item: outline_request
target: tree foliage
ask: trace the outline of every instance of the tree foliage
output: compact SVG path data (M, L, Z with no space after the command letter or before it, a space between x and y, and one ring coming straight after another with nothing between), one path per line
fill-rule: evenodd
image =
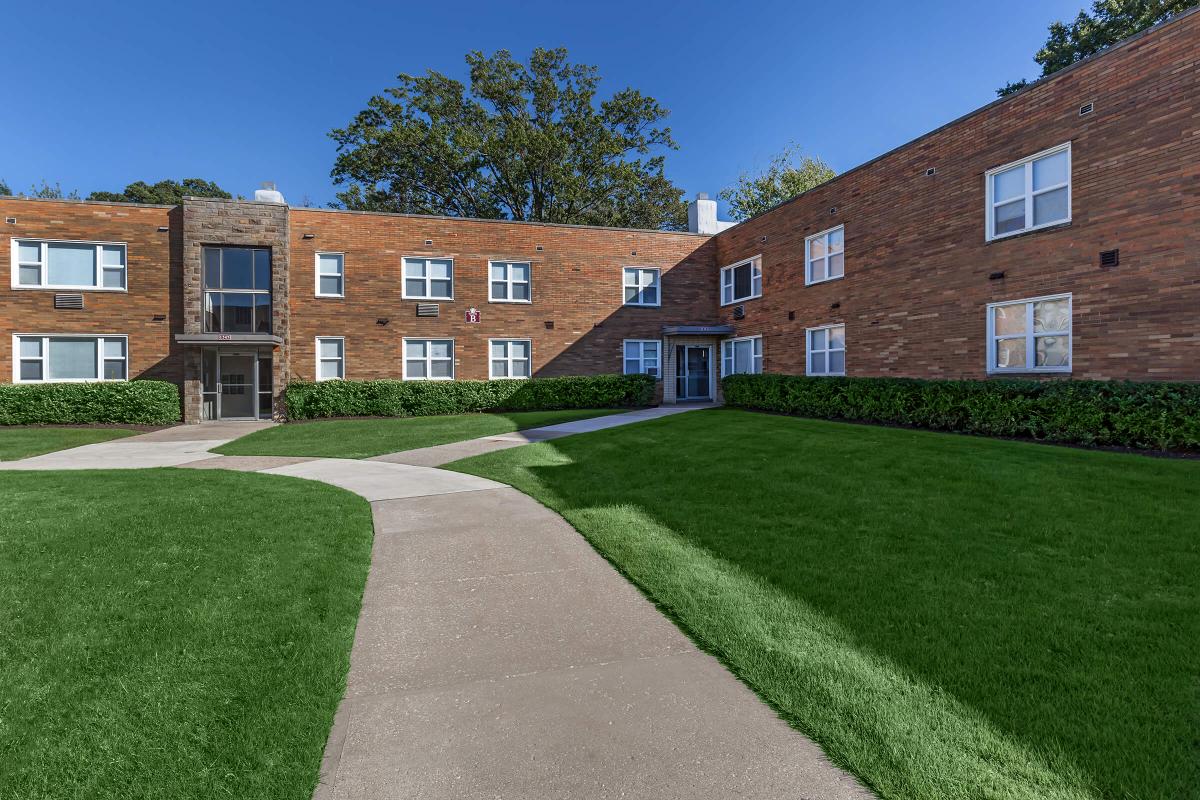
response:
M12 195L11 189L5 181L0 177L0 196L5 196Z
M800 148L793 144L777 155L773 157L767 169L758 174L742 173L734 186L723 189L717 196L728 203L728 212L732 219L740 221L756 215L832 179L837 173L820 159L803 155Z
M1091 13L1081 10L1073 22L1067 23L1056 21L1050 25L1046 42L1034 57L1042 69L1040 77L1045 77L1187 9L1200 4L1200 0L1094 0ZM1012 82L997 90L997 95L1006 96L1027 86L1031 81L1024 79Z
M81 199L77 190L73 190L68 193L63 190L59 181L52 185L43 179L40 186L33 184L27 193L18 193L18 197L28 197L38 199L65 199L76 200ZM4 194L8 192L0 192L0 194Z
M186 178L181 181L163 180L152 185L139 181L130 184L120 193L101 191L92 192L87 199L91 200L170 205L179 205L185 196L231 199L231 195L220 188L217 184L198 178Z
M505 49L488 56L478 51L468 53L469 85L432 70L422 76L398 75L399 84L372 98L347 126L331 131L339 151L331 174L336 184L346 184L336 204L354 209L628 227L680 229L686 226L686 209L681 190L664 176L664 151L678 149L669 128L661 125L669 113L656 100L628 87L597 103L600 76L596 67L569 63L566 49L538 49L522 65Z

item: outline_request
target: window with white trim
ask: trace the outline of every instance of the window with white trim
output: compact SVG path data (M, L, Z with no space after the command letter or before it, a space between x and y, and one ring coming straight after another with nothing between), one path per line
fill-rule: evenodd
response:
M489 266L489 301L496 302L531 303L531 265L527 262L510 262L490 261Z
M657 378L661 377L660 368L660 342L656 340L625 340L623 344L624 350L624 374L646 374Z
M454 341L450 339L407 339L403 339L403 379L408 380L450 380L454 378Z
M1070 221L1071 217L1071 148L1069 142L1022 160L988 171L985 176L987 201L986 239L991 240Z
M316 256L316 283L315 292L317 297L344 297L344 254L340 253L318 252Z
M623 271L624 305L637 306L659 306L661 302L659 288L660 270L656 268L626 267Z
M987 372L992 373L1015 372L1071 372L1072 300L1070 293L1018 301L989 304L987 308L988 353Z
M726 305L754 298L760 297L762 293L761 284L761 257L757 256L721 269L722 305Z
M837 279L844 276L844 226L839 226L806 238L806 285Z
M531 339L521 339L503 340L493 339L489 340L490 356L489 378L493 379L512 378L529 378L531 373Z
M453 258L404 257L403 262L404 277L402 299L443 300L453 300Z
M128 373L127 337L123 335L101 336L43 335L14 335L14 383L43 382L123 381L127 379Z
M743 374L760 374L762 370L762 337L759 335L750 337L740 337L726 340L722 342L722 375Z
M807 330L807 374L815 376L822 375L845 375L845 325L831 325Z
M12 287L17 288L91 289L98 290L121 291L126 290L126 245L121 243L105 243L12 239Z
M318 381L334 379L341 379L345 377L344 366L344 337L316 337L316 348L317 368L316 377Z

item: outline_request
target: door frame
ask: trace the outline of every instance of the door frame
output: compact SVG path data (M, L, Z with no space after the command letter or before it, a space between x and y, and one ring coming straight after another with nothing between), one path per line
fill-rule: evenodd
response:
M713 344L685 344L678 344L677 348L683 348L683 358L676 358L676 400L690 401L695 400L712 400L714 396L714 367ZM707 394L703 396L694 396L680 394L679 389L681 385L686 392L689 372L687 368L687 357L689 348L707 351Z
M259 374L260 356L257 350L227 350L217 347L216 354L216 387L215 420L220 421L237 421L256 420L260 419L259 410L259 401L260 383ZM250 358L252 362L251 380L248 386L252 398L251 405L252 414L248 416L230 417L224 415L222 396L222 384L221 379L222 371L221 360L226 357Z

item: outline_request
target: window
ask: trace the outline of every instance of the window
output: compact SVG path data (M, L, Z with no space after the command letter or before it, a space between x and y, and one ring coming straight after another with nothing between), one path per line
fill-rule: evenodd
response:
M87 289L121 291L126 289L126 245L117 243L100 243L12 239L13 288Z
M760 257L757 256L740 263L721 269L722 305L725 305L761 296L761 274Z
M508 378L530 378L531 350L531 340L490 340L490 362L489 377L493 379Z
M453 339L404 339L403 377L407 380L451 380L454 376Z
M18 335L14 337L14 382L50 382L117 381L127 379L127 336Z
M490 282L489 301L494 302L504 302L527 303L531 302L530 278L531 267L528 262L494 262L489 262Z
M1071 328L1072 308L1071 295L1067 294L1020 301L990 304L987 310L988 348L988 372L1071 372Z
M403 259L404 271L404 280L402 298L407 299L440 300L453 300L453 260L448 258L415 258L407 257Z
M654 268L626 267L623 271L624 304L638 306L660 306L659 287L659 281L660 269Z
M316 253L316 295L320 297L344 297L344 253Z
M845 375L845 325L833 325L807 330L807 342L808 348L807 375Z
M656 340L624 340L624 374L645 374L660 378L660 342Z
M1071 157L1070 142L1018 162L986 172L987 218L986 240L990 240L1069 221L1071 217Z
M806 238L806 285L841 278L844 274L844 226L837 227Z
M202 253L204 298L203 327L204 332L269 334L271 330L271 254L269 249L237 247L204 247Z
M316 341L317 365L316 377L318 381L344 378L344 337L318 337Z
M754 336L725 340L722 344L723 361L722 366L722 375L741 374L760 374L762 370L762 336Z

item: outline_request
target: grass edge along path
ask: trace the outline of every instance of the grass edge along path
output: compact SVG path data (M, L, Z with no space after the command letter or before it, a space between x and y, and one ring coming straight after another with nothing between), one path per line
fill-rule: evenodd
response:
M0 461L11 461L94 443L104 442L135 435L144 431L115 427L33 426L1 426L0 431Z

